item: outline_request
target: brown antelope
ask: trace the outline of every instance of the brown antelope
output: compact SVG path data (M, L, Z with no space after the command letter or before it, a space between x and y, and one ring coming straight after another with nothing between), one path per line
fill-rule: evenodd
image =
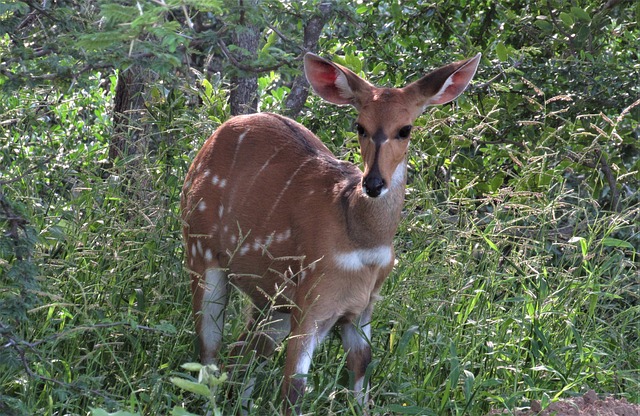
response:
M304 68L307 79L317 94L333 104L354 106L359 112L356 125L365 173L353 164L337 159L311 131L289 118L268 113L237 116L222 124L205 143L190 167L182 192L181 204L187 267L192 277L193 307L202 363L216 360L221 346L225 310L230 286L235 286L247 294L257 312L254 317L266 316L259 328L244 338L246 347L267 357L288 336L282 391L286 414L300 411L300 403L314 350L335 324L339 324L348 367L354 374L354 392L363 408L368 401L368 386L364 384L365 371L371 359L370 343L372 310L382 284L394 265L393 238L400 220L406 182L408 141L413 121L429 106L451 102L463 92L474 75L481 55L444 66L403 88L377 88L344 67L309 53L304 56Z

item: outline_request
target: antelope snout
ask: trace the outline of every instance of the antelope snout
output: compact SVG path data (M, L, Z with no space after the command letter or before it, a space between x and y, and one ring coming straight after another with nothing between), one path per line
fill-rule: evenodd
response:
M369 175L363 179L362 188L366 195L370 197L375 198L379 196L384 192L386 184L383 178L379 176L375 175Z

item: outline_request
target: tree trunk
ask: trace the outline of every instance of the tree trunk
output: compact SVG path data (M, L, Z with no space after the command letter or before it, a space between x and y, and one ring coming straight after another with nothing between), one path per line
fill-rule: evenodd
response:
M304 32L304 52L315 52L317 49L318 41L323 28L332 15L333 9L332 3L328 2L319 4L317 13L309 19L305 25ZM309 85L304 74L301 74L294 79L290 92L285 102L286 112L288 116L293 117L297 116L303 107L309 94Z
M147 151L149 135L145 133L148 127L144 125L142 120L146 114L145 102L143 93L146 85L150 85L156 79L152 72L137 65L133 65L127 69L119 72L114 100L113 127L113 135L110 143L109 158L112 162L117 158L142 155Z
M258 87L257 82L258 77L256 73L250 72L246 72L235 75L231 78L230 105L230 110L232 115L236 115L254 113L257 111L257 91ZM238 24L240 27L235 31L234 38L234 44L238 47L246 51L241 60L250 62L256 60L259 41L260 29L246 17L252 12L248 10L256 8L259 0L239 0L240 16Z

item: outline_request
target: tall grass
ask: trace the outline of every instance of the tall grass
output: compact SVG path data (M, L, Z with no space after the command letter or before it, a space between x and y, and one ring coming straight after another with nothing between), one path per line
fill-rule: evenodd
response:
M430 149L432 138L424 129L414 137L406 209L396 241L398 264L385 285L373 319L373 361L368 370L373 402L371 414L480 415L496 408L511 411L536 399L544 403L591 388L639 402L638 290L637 269L637 202L625 199L621 213L602 210L591 194L557 168L548 186L530 191L525 185L540 178L547 154L530 154L529 168L498 191L478 198L471 186L440 186L434 170L442 158ZM21 318L4 315L0 394L5 403L0 411L11 414L87 414L92 408L149 415L185 411L201 414L216 406L226 415L240 410L235 396L249 374L257 377L252 414L268 415L277 413L284 350L279 348L273 360L263 364L248 358L248 372L234 372L207 398L208 390L171 383L177 379L197 382L197 373L180 365L196 360L187 273L183 271L178 206L180 184L192 155L192 142L201 142L212 124L206 121L175 120L172 156L157 153L135 163L136 172L129 172L130 160L104 170L108 132L108 97L91 96L83 110L66 101L66 129L52 130L36 119L22 118L2 150L11 164L4 177L20 178L1 187L35 233L30 259L37 268L36 285L24 292L37 298ZM303 406L307 414L357 415L361 412L348 392L350 380L338 334L333 332L316 353ZM243 330L244 298L234 294L225 330L225 342L233 343ZM1 273L11 273L17 258L7 255L0 266ZM223 351L222 365L229 369L228 348ZM81 129L91 125L90 140ZM40 159L42 169L30 170ZM349 142L350 133L338 131Z

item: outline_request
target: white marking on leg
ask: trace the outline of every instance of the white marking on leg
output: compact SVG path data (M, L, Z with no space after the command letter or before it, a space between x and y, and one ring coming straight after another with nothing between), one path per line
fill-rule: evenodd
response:
M317 344L316 336L310 336L303 344L303 350L298 358L295 369L295 373L302 375L307 375L309 371L310 367L312 361L313 353Z
M199 335L206 351L210 353L218 350L221 342L224 323L224 313L227 301L227 277L223 270L218 268L210 268L205 271L204 291L200 322L201 333Z
M327 321L320 323L316 321L316 328L314 334L300 335L306 338L303 343L303 350L296 364L296 374L307 375L312 361L314 350L323 340L335 322L335 320L331 321L332 322Z
M370 348L369 344L371 339L371 325L370 323L373 305L369 304L357 319L352 322L343 325L341 334L343 347L346 353L352 351L357 353ZM365 406L369 399L369 386L365 384L365 374L354 380L354 386L353 390L357 400L361 406Z
M381 246L369 249L358 249L350 251L338 253L334 255L334 260L337 265L344 270L351 271L356 271L361 269L366 266L388 266L393 260L393 252L391 246Z

